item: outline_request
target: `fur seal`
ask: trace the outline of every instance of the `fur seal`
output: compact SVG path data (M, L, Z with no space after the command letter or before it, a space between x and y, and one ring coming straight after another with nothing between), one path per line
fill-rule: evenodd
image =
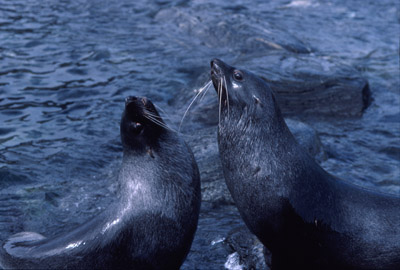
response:
M214 86L220 98L220 119L218 131L218 145L226 183L244 221L249 228L272 253L272 269L400 269L400 197L375 192L352 184L332 176L321 168L296 141L286 125L271 89L263 80L250 72L232 67L215 58L211 63L211 75Z
M104 212L74 230L52 238L47 238L34 232L23 232L10 237L0 248L0 264L3 268L32 269L38 268L43 269L179 269L190 249L197 226L200 204L200 185L199 172L191 150L176 132L169 130L159 115L153 104L147 98L127 97L120 128L123 148L123 162L118 178L121 187L118 201Z

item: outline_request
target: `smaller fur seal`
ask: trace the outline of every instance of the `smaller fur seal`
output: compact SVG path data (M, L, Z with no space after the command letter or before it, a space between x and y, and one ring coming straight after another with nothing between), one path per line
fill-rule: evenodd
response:
M200 204L200 182L198 168L190 149L177 133L168 129L152 103L147 98L127 97L121 124L121 138L123 146L123 160L118 179L121 187L118 200L104 212L74 230L50 239L34 232L23 232L10 237L0 248L0 266L4 268L27 269L179 269L190 249L197 226Z
M220 119L218 131L218 140L220 156L227 185L243 219L250 229L272 253L272 269L400 269L400 197L371 191L336 178L322 169L296 141L286 125L270 87L262 79L248 71L235 69L220 60L214 59L211 63L211 77L220 99Z

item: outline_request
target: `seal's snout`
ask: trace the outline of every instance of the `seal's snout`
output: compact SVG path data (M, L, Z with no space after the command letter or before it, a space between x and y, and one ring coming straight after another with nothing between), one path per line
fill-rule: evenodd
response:
M134 106L141 107L141 105L145 107L151 107L151 102L145 97L144 97L129 96L125 98L125 106L129 106L128 105L133 103L137 105Z
M211 60L210 64L212 69L214 67L214 63L215 64L219 63L217 62L221 60L218 59L216 58L212 60Z
M229 72L230 68L227 64L225 64L222 60L215 58L210 62L211 68L211 75L213 80L215 79L219 80L222 76L223 77Z
M137 100L138 98L134 96L129 96L125 98L125 104L126 106L131 103Z
M224 78L224 69L225 65L224 62L218 59L213 59L210 64L211 64L211 77L215 90L218 91L219 85L221 82L223 76Z
M222 72L223 62L221 60L217 59L213 59L210 64L211 64L211 69L217 71L218 71L218 73Z
M218 59L213 59L211 62L211 77L214 83L217 82L218 82L222 75L222 70L220 64L221 61Z

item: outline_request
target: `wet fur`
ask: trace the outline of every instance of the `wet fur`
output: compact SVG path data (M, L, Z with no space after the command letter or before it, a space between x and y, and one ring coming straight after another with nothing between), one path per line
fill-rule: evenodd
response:
M250 72L242 70L244 79L241 83L235 81L232 76L235 69L216 59L212 63L212 77L216 91L221 91L220 85L226 85L222 92L229 96L229 115L223 99L218 134L219 150L227 185L244 221L250 229L272 253L272 269L400 269L400 197L371 191L336 178L325 171L299 146L286 125L270 88L264 81Z
M200 203L200 185L198 169L191 150L177 134L157 124L140 119L145 127L141 133L133 138L126 129L131 120L126 110L121 122L121 135L124 147L123 163L119 174L120 188L120 198L104 212L72 231L56 237L49 239L34 233L23 233L12 236L0 247L0 265L5 268L44 269L179 269L189 251L197 225ZM154 107L149 105L152 113L162 121ZM143 117L143 110L139 110L139 114ZM43 239L29 241L29 238ZM147 151L151 148L151 154Z

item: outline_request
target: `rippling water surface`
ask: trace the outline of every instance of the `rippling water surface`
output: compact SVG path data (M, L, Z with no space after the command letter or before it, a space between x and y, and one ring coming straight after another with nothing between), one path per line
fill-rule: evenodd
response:
M123 108L123 99L129 95L147 96L170 114L177 110L171 105L183 88L189 92L199 86L193 83L203 71L208 69L210 59L217 57L238 65L245 60L247 68L257 72L262 66L257 59L271 50L285 50L292 53L308 54L354 66L369 80L373 101L362 117L355 119L306 121L319 131L324 147L335 154L321 165L334 174L366 186L372 186L385 192L400 194L400 162L399 5L397 1L311 1L234 1L95 1L18 0L10 1L0 0L0 239L22 230L29 230L51 235L75 226L106 207L113 198L116 189L115 178L121 159L121 147L119 141L119 121ZM236 211L228 207L222 210L203 211L197 236L184 269L202 268L207 269L222 268L227 255L210 242L225 236L230 227L241 224ZM260 32L271 39L259 38Z

